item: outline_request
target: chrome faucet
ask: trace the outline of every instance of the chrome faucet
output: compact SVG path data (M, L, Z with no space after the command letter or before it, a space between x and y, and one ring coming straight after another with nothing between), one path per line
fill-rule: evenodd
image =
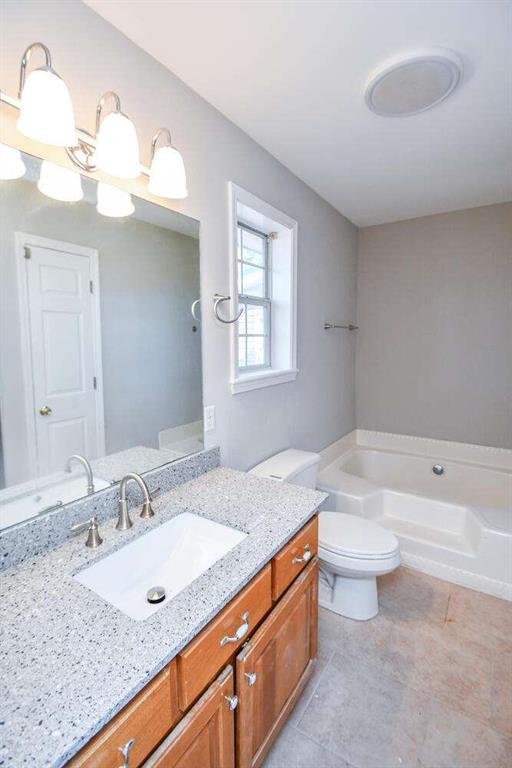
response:
M95 492L95 488L93 480L93 473L92 468L88 460L84 456L76 454L69 457L66 463L65 468L65 472L71 472L71 465L73 461L77 461L83 466L87 476L87 494L89 495Z
M143 504L140 517L144 519L150 518L155 515L151 505L151 496L144 480L138 473L129 473L121 479L120 488L119 511L118 520L116 526L116 530L128 530L133 524L129 514L126 496L126 486L131 479L137 483L143 494Z

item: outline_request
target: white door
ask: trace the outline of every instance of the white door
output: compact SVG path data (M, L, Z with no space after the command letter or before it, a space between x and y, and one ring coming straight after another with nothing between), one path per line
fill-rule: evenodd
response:
M76 253L69 245L65 251L60 248L66 244L57 243L57 247L41 246L28 239L24 245L24 261L27 310L28 362L24 369L30 371L32 385L36 450L36 471L39 476L63 470L67 458L74 453L80 453L91 459L103 455L102 402L99 408L100 364L98 360L99 330L97 311L99 304L93 300L94 284L91 279L95 270L91 257L83 252L91 249L77 248L83 253Z

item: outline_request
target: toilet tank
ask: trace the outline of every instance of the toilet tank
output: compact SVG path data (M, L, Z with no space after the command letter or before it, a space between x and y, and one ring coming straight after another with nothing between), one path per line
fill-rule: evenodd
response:
M294 449L288 449L272 456L254 467L248 472L260 476L284 481L307 488L316 488L316 484L320 458L320 454Z

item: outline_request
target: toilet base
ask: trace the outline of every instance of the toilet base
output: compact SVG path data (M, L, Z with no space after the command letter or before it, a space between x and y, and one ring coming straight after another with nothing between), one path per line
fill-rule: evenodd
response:
M360 621L364 621L374 618L378 613L377 577L355 578L329 574L329 579L321 572L319 584L319 604L323 607L345 617ZM333 582L331 587L330 582Z

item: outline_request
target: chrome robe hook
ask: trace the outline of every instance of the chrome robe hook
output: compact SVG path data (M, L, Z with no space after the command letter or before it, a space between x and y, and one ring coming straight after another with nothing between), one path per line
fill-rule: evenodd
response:
M244 311L243 306L235 317L231 319L223 319L219 314L218 308L221 303L229 300L232 298L229 296L225 296L215 293L213 297L213 309L215 316L221 323L226 324L232 324L238 321Z
M200 299L197 299L192 302L190 310L193 318L195 322L200 322L200 318L197 315L197 309L200 305Z

